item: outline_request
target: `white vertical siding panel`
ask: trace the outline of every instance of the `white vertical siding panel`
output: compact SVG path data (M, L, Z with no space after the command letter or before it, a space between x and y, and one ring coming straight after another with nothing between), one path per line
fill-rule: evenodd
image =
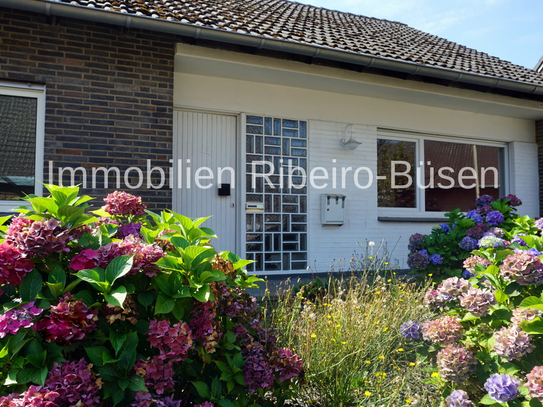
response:
M528 215L534 217L539 216L539 194L538 187L539 183L537 153L537 147L536 143L516 142L510 143L511 165L511 177L512 193L516 194L524 203L518 209L519 215Z

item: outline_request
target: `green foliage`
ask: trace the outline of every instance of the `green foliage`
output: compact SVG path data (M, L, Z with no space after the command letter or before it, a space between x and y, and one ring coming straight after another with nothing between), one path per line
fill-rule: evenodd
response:
M9 218L0 218L0 248L13 247L32 260L33 267L23 275L20 284L8 285L5 280L0 281L4 293L1 313L8 316L34 306L40 310L39 315L25 315L27 324L10 332L0 321L0 395L25 392L30 385L45 385L55 364L83 360L85 364L92 363L91 387L97 391L101 406L127 406L136 403L135 396L150 393L154 399L171 396L184 406L209 401L224 407L279 405L292 396L297 374L281 380L280 369L273 343L263 349L273 376L272 383L251 390L246 383L245 352L248 343L260 344L261 329L253 321L261 317L254 301L244 290L261 280L247 274L244 268L249 262L230 252L217 253L210 242L216 235L212 230L201 226L207 218L191 219L171 211L138 213L95 210L92 215L87 213L89 196L78 196L78 188L47 185L50 197L29 197L30 207L21 207L17 211L30 222L59 221L42 240L16 244L17 226L8 229ZM153 386L147 371L153 363L170 363L165 355L184 343L186 347L171 363L175 381L163 393ZM71 327L74 338L66 337L54 316L58 307L68 307L61 317L79 318L86 329ZM157 336L180 335L168 348L153 343L151 337L161 323L167 323L168 331ZM142 207L141 201L127 194L119 200L126 199ZM140 230L124 235L120 232L128 226ZM168 370L159 371L159 377L167 382Z

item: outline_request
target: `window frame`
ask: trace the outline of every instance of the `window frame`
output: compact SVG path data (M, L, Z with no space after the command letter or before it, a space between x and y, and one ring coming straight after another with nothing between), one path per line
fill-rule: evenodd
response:
M36 110L36 131L35 164L35 171L34 194L38 196L43 196L44 153L45 112L45 86L43 85L28 83L23 84L4 81L0 81L0 95L31 98L35 98L37 103ZM26 201L0 200L0 213L9 213L15 208L22 205L30 205Z
M503 186L500 185L501 196L504 196L510 193L510 180L509 143L497 141L463 137L457 136L449 136L426 133L417 133L402 131L378 129L376 140L376 147L379 139L415 142L415 168L420 167L423 172L426 165L424 154L424 142L427 140L444 142L486 146L503 148L503 169L500 170L500 179L503 179ZM415 208L395 208L377 207L379 220L396 220L405 221L406 219L416 221L417 219L431 221L443 221L445 218L446 211L426 211L425 206L425 189L419 188L415 185ZM417 166L421 161L425 165ZM416 184L416 177L412 180Z

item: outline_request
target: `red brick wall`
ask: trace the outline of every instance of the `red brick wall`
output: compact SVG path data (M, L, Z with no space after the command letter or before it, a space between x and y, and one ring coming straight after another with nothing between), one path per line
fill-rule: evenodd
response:
M140 167L145 175L147 158L152 160L152 165L162 167L167 171L172 154L174 36L138 30L132 30L96 23L58 18L0 8L0 79L24 83L29 82L46 84L45 151L44 181L49 182L48 161L53 160L55 168L54 182L58 183L58 167L83 167L88 170L90 183L91 167L116 166L122 171L131 166ZM141 195L152 210L171 206L171 192L166 186L159 190L147 189L145 184L134 193ZM102 183L98 182L95 189L88 188L83 192L101 199L106 193ZM110 183L109 192L116 186ZM121 187L125 189L123 180Z

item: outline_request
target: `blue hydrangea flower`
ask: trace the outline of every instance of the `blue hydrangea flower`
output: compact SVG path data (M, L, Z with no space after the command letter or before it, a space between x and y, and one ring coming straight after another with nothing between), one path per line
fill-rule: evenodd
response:
M473 402L469 399L468 395L465 391L461 390L455 390L446 398L447 406L450 407L472 407L474 406Z
M527 243L520 237L522 236L526 236L526 234L522 233L521 233L517 235L511 240L511 243L515 242L522 246L527 246Z
M496 226L504 222L504 217L502 213L498 211L491 211L486 215L486 219L487 223L493 226Z
M482 216L476 211L478 210L470 210L466 215L467 218L472 219L475 224L479 224L484 222L484 220Z
M504 240L490 234L485 236L479 240L478 244L480 248L488 248L503 247L505 246L505 242Z
M486 195L482 195L476 199L476 203L477 207L481 207L490 205L492 204L494 200L492 196L485 194Z
M419 253L424 256L428 257L429 255L427 250L425 249L421 250L417 253Z
M539 256L543 254L543 253L539 251L535 248L531 248L528 250L528 254L529 253L535 256Z
M459 247L467 251L471 251L477 248L478 244L477 240L468 236L465 236L459 243Z
M499 402L505 402L510 401L514 399L520 394L518 388L520 385L519 381L510 376L506 374L495 374L486 380L484 386L488 393L490 397Z
M475 276L476 275L472 273L468 270L463 270L462 275L463 278L465 279L469 279Z
M420 339L421 337L421 326L422 325L417 322L411 320L401 324L400 329L402 337L403 337L412 341L416 341Z
M435 254L429 257L430 262L435 265L444 263L443 262L442 258L439 254Z
M443 233L448 233L450 229L450 227L446 224L440 224L439 227L445 232Z
M428 257L418 252L416 252L408 256L407 263L410 268L416 270L423 270L428 266L429 262L429 261Z

